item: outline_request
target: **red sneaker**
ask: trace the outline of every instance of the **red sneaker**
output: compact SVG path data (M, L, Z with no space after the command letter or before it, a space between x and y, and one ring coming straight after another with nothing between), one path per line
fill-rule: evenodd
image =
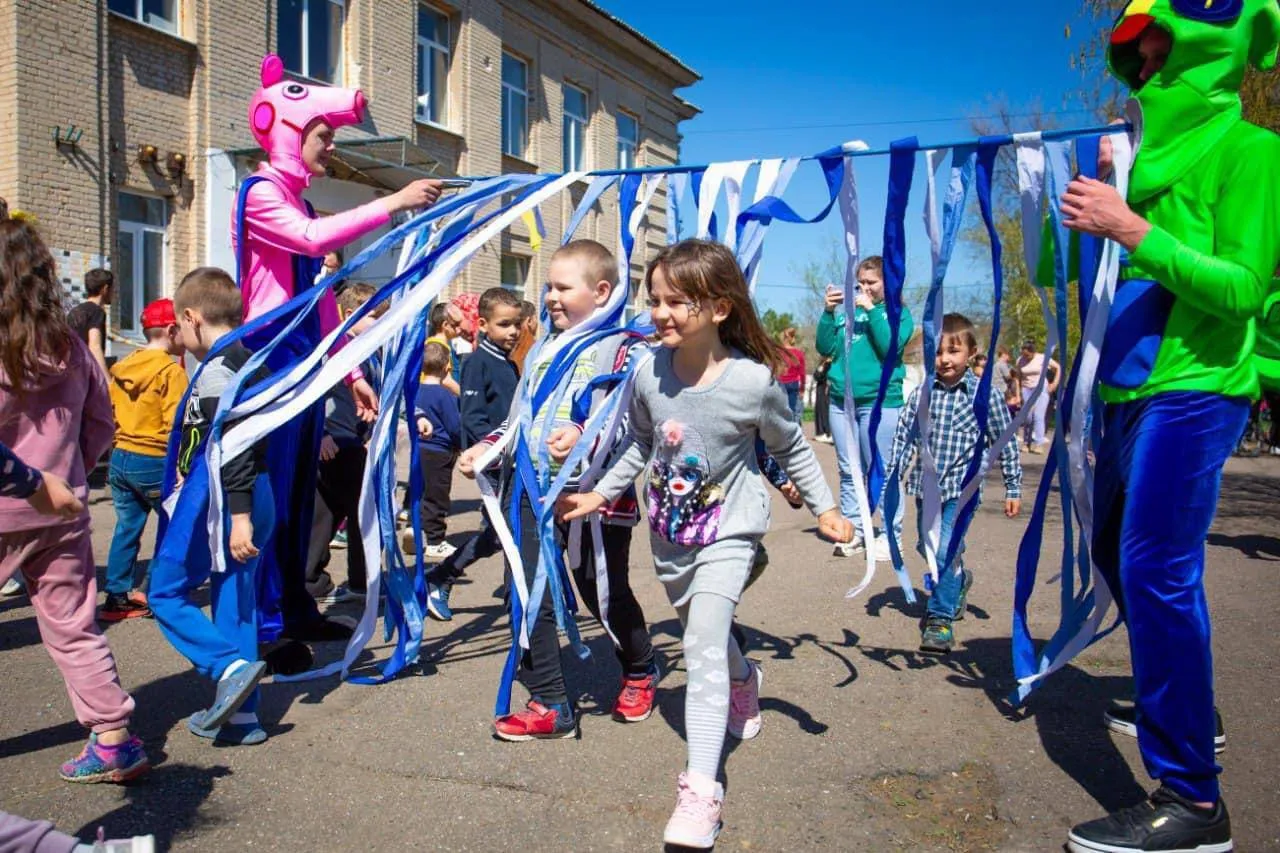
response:
M639 678L624 678L622 688L613 706L612 715L615 720L626 723L642 722L652 714L658 679L653 673Z
M494 723L494 733L499 738L513 743L535 739L556 739L574 737L579 735L578 721L567 703L554 705L549 707L530 699L525 711L498 717Z

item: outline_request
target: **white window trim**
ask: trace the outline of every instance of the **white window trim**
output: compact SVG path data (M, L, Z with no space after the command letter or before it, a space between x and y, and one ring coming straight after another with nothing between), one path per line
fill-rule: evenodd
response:
M523 296L527 287L528 278L531 267L531 257L512 253L504 253L500 258L500 269L501 267L501 261L507 258L513 259L522 271L521 277L523 281L517 283L500 281L500 286L519 293Z
M288 70L287 73L322 85L343 86L345 79L345 62L346 0L327 0L328 4L339 7L342 11L342 26L338 34L339 48L333 80L327 81L313 75L310 65L309 25L310 3L305 1L302 6L302 18L300 22L300 49L303 68L296 71Z
M514 61L520 63L525 69L525 88L521 89L507 82L505 78L501 80L503 97L502 110L506 111L508 97L518 96L524 99L525 105L524 113L525 117L524 126L522 130L522 149L519 153L507 151L507 127L503 123L502 130L502 154L519 159L526 159L529 143L529 95L527 87L529 83L529 62L513 53L503 50L503 59L508 57Z
M145 287L146 271L144 234L151 233L159 235L161 250L160 265L162 277L158 290L161 294L168 293L168 242L166 225L156 225L117 218L117 233L127 233L133 236L133 268L130 273L133 289L134 315L127 318L120 317L119 329L128 335L140 338L143 330L138 326L140 313L145 306ZM119 190L120 194L131 195L151 200L159 200L162 206L162 222L168 222L168 199L128 190Z
M423 112L423 106L420 101L422 92L416 93L414 108L415 121L430 126L448 130L451 115L448 74L446 70L444 88L445 92L443 108L444 116L443 122L433 120ZM449 63L448 59L451 55L450 46L425 37L419 31L415 36L417 49L416 62L422 64L424 52L429 56L432 51L442 52L446 58L446 67ZM452 35L451 29L452 21L451 16L445 11L429 3L420 3L419 5L441 16L444 20L447 38ZM432 64L428 68L435 68Z
M590 150L587 138L591 108L589 92L585 89L567 81L562 81L562 113L568 119L574 120L581 125L582 137L582 150L577 152L577 164L572 164L567 160L561 164L565 172L589 169L588 154ZM573 90L582 95L586 110L586 115L580 115L571 111L567 107L567 100L564 96L565 90ZM562 161L565 153L573 154L572 145L572 138L566 134L562 142ZM562 134L565 129L562 122Z
M163 33L174 35L180 35L180 24L182 16L182 6L183 0L175 0L174 9L174 18L171 22L161 18L162 23L155 23L145 20L143 10L144 0L134 0L135 12L131 14L108 9L110 13Z
M617 118L625 117L633 123L635 128L635 135L634 139L625 140L625 144L629 145L632 163L630 167L624 166L621 159L621 150L624 144L624 139L620 132L617 135L617 168L636 168L640 166L639 158L640 150L640 122L638 116L620 108L615 119L616 125L620 130L621 125Z

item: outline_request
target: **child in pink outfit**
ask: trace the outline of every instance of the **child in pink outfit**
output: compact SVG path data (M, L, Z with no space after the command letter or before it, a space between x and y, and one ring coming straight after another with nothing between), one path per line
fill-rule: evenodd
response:
M37 234L26 222L0 221L0 379L0 439L24 464L64 479L83 503L87 495L86 469L91 468L110 446L115 427L105 377L86 348L66 324L52 258ZM69 518L45 515L20 497L0 497L0 584L20 570L25 579L45 647L61 671L78 721L93 732L81 756L63 765L62 778L78 782L124 781L141 775L150 767L140 740L129 733L128 724L135 703L121 686L113 656L95 620L97 590L87 507Z

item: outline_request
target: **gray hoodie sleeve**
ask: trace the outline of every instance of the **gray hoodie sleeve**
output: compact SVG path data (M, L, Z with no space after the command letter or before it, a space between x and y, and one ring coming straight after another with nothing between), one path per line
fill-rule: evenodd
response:
M627 434L617 459L603 475L593 490L611 502L617 499L643 470L652 452L653 427L652 418L639 385L647 379L646 373L636 376L636 383L628 410Z
M762 394L758 423L758 432L770 453L782 467L800 492L811 512L818 515L835 507L835 503L815 454L805 438L800 424L796 423L781 385L774 379Z

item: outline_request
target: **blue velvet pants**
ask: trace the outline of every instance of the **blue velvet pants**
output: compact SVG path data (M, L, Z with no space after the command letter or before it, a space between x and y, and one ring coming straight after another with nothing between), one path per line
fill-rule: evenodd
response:
M1205 540L1216 511L1223 469L1250 411L1248 400L1200 392L1171 392L1104 408L1104 435L1097 452L1093 557L1117 600L1128 630L1138 716L1139 747L1149 775L1193 801L1216 802L1220 769L1214 758L1215 716L1209 616L1204 588Z

